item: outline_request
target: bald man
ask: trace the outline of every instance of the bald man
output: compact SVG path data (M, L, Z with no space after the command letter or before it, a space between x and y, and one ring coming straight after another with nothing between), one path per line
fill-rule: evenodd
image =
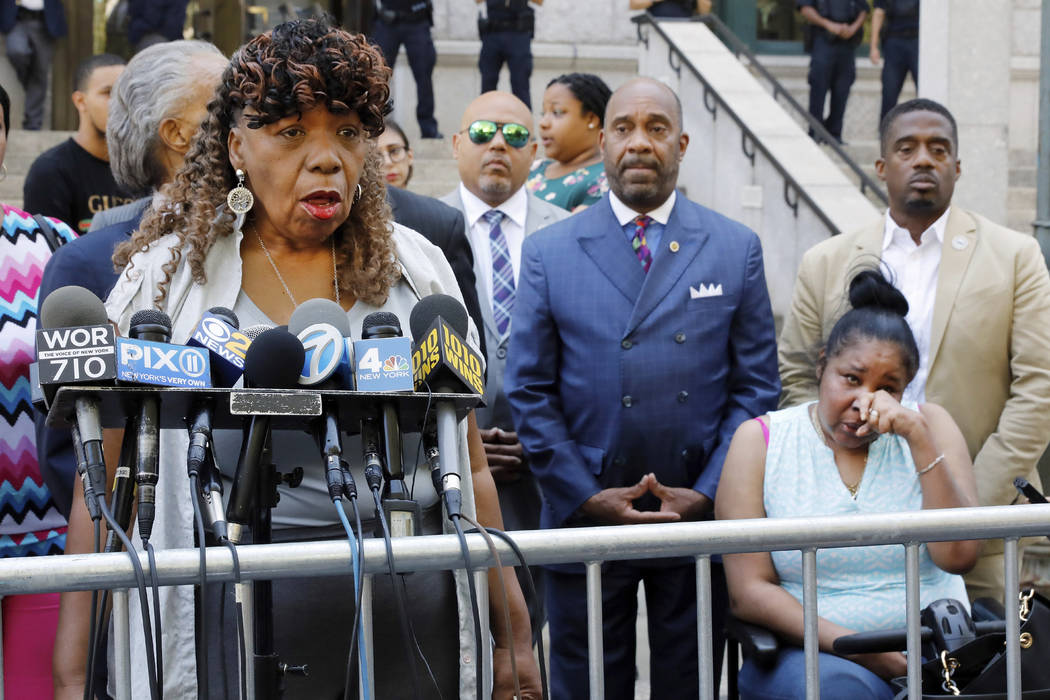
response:
M517 432L543 494L542 527L550 528L705 520L711 517L713 500L731 437L741 422L775 409L779 393L774 328L758 236L744 226L692 202L675 190L680 162L689 144L677 96L661 82L638 78L618 89L609 100L600 139L610 192L593 206L528 238L524 243L505 383ZM698 698L698 682L695 567L691 559L606 562L602 568L606 700L633 700L635 673L635 633L638 585L644 581L649 626L651 695L662 700ZM546 573L551 646L551 697L588 698L586 579L582 565L549 567ZM712 563L712 609L715 640L714 679L718 679L727 597L721 563Z
M540 496L512 422L503 382L510 328L523 241L535 231L567 217L569 213L529 194L524 186L537 149L531 112L521 100L509 93L494 91L478 96L465 110L459 132L453 135L453 150L461 179L460 185L441 200L463 212L466 223L466 232L474 257L476 287L484 324L487 361L486 406L475 411L498 494L507 530L535 529L539 528ZM535 636L542 629L542 577L534 570L541 598L528 601Z

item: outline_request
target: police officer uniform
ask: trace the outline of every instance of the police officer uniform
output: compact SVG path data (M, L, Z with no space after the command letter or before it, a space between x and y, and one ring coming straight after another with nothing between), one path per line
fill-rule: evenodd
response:
M481 88L482 93L497 89L499 73L505 62L510 75L511 91L531 109L529 82L533 66L531 43L534 31L534 13L527 0L486 0L485 7L487 14L479 16L478 23L481 46L479 65L482 83Z
M692 15L695 8L695 0L661 0L663 1L653 3L647 10L653 17L672 17L676 18L689 17Z
M434 103L432 74L436 61L436 52L431 34L432 18L432 8L430 0L376 0L376 14L372 29L372 39L381 49L388 64L393 68L400 46L404 45L417 90L416 116L423 138L441 138L434 115Z
M881 49L884 62L881 78L882 82L882 95L880 121L896 104L909 71L917 87L918 75L918 56L919 8L920 0L874 0L874 8L885 10L886 19L881 32Z
M809 113L823 124L829 133L837 140L842 141L843 120L850 89L856 77L855 50L864 33L859 29L849 40L835 36L818 26L810 25L806 28L812 38L811 59L808 77L810 87L809 104ZM844 24L852 23L869 8L866 0L798 0L798 8L813 7L821 17ZM826 119L824 115L825 99L830 89L831 94L829 111Z

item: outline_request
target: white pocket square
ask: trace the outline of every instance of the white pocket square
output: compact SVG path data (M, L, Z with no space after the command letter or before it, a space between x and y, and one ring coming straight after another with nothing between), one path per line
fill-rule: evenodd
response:
M690 286L690 298L695 299L720 296L723 296L723 289L721 284L714 284L714 283L707 285L701 283L698 289Z

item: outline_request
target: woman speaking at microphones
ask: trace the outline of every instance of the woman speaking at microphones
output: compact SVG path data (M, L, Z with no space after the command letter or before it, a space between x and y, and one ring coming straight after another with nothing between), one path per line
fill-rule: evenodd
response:
M108 317L125 333L133 313L152 306L166 312L172 320L172 342L185 344L204 313L215 305L234 310L242 325L285 325L298 305L310 299L327 299L342 307L355 334L368 314L386 310L406 320L420 298L437 292L460 297L455 277L438 248L391 220L375 146L389 101L389 67L362 35L351 35L320 20L291 21L253 39L233 55L182 169L162 191L166 203L148 213L130 240L116 251L114 262L125 269L107 302ZM288 664L309 664L309 677L285 677L285 698L332 698L342 693L354 610L353 584L348 576L274 581L275 649ZM376 697L410 697L406 674L421 673L424 696L458 697L460 648L454 588L450 573L405 575L414 630L434 677L430 678L416 658L404 658L396 624L376 624ZM222 660L223 647L234 647L235 632L223 618L227 642L195 650L194 589L184 586L161 589L164 698L224 697L234 683L218 674L238 661ZM297 489L280 488L280 502L273 512L273 541L329 539L342 531L327 491L318 447L308 435L289 432L274 438L274 460L280 471L303 465L307 476ZM187 431L162 429L153 545L157 550L193 547L193 516L186 473ZM514 648L522 696L540 698L527 612L515 576L504 575L512 632L503 625L503 596L495 588L496 572L490 572L492 633L495 640L495 697L507 700L515 693L508 652ZM55 664L57 698L82 697L90 611L79 594L64 596ZM473 415L461 424L460 464L470 463L480 523L502 528L498 504ZM423 509L424 534L441 533L440 510L425 463L413 492ZM73 506L67 552L91 551L91 524L86 512ZM133 697L148 697L141 635L132 634ZM224 437L214 437L220 470L229 480L241 434L237 431L232 457L224 455ZM378 621L390 595L388 579L376 577L374 615ZM416 443L405 438L406 473L415 472ZM350 463L361 463L359 447L347 438L343 451ZM198 674L199 654L208 654L208 678ZM134 599L129 606L134 631L140 623ZM371 533L371 510L363 510L365 533ZM477 330L471 326L468 341L477 342Z

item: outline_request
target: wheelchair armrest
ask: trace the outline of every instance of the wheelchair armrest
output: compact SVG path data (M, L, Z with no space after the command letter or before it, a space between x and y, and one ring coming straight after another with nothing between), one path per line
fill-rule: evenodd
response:
M775 663L779 647L779 642L776 636L766 628L743 621L729 614L726 623L726 634L729 639L739 643L743 651L743 656L751 659L762 668L769 668Z

